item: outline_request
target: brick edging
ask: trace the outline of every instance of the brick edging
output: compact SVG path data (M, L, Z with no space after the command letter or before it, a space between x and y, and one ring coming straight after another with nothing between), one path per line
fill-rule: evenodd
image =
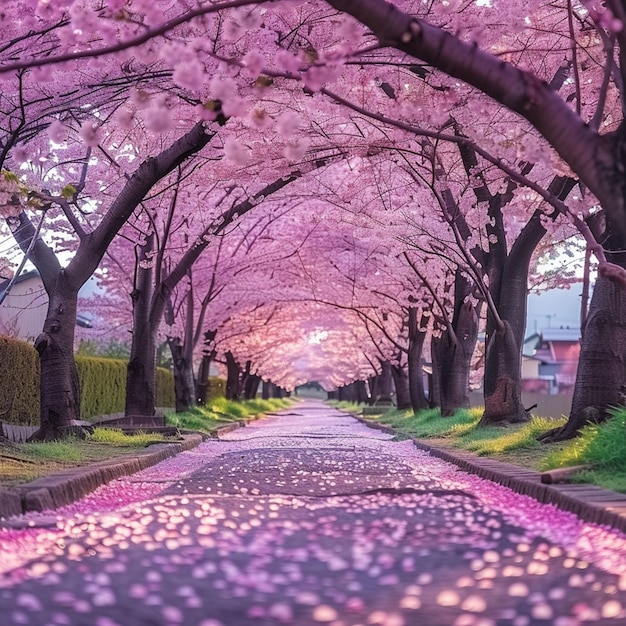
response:
M603 525L626 532L626 497L622 494L588 484L542 484L539 472L488 458L483 458L466 451L450 449L431 445L422 440L409 437L417 448L428 452L433 456L453 464L463 470L507 487L520 494L529 496L542 503L552 505L562 510L573 513L583 521ZM374 422L357 415L352 415L360 422L371 428L396 435L400 433L391 427Z

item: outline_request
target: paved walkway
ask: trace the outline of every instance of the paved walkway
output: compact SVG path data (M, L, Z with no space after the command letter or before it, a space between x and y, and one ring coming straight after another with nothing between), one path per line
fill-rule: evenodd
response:
M228 626L300 624L415 626L529 626L533 625L626 624L626 537L620 533L581 522L573 516L466 473L415 448L411 442L399 442L319 403L307 401L279 415L268 417L126 479L112 482L86 498L53 514L28 514L16 528L0 530L0 623L55 626L171 625Z

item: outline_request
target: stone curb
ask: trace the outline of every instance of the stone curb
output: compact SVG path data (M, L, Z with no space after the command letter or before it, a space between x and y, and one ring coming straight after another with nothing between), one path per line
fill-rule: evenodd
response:
M411 438L417 448L428 452L433 456L453 464L463 470L507 487L520 494L529 496L542 503L552 505L562 510L573 513L584 521L606 526L626 532L626 497L622 494L588 484L542 484L540 472L496 460L480 457L470 452L430 445L422 440ZM353 415L357 420L371 428L396 435L400 433L391 427L374 422L360 416Z
M41 477L29 483L8 489L0 488L0 519L9 517L32 511L52 510L71 503L93 491L98 487L120 477L132 474L152 466L181 452L197 447L202 441L201 434L183 435L183 442L156 444L132 456L108 460L82 467L70 469L59 473Z
M238 429L246 426L246 421L237 421L230 424L228 424L217 429L211 433L211 437L220 438L224 435L228 433Z
M100 486L120 477L130 475L152 466L179 453L196 447L209 438L218 438L227 433L245 426L245 421L238 421L218 428L207 435L196 433L183 433L183 440L175 443L154 444L147 449L131 456L108 460L42 477L29 483L10 488L0 488L0 520L34 511L52 510L71 503L83 497Z

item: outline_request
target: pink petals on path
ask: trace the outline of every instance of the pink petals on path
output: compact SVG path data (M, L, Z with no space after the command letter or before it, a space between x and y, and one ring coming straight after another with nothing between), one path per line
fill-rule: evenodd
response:
M497 624L573 626L596 622L620 624L626 622L626 544L624 535L591 524L459 470L416 449L410 442L398 442L324 406L303 404L290 411L301 414L267 418L133 476L104 486L83 500L61 510L25 517L26 527L0 530L0 611L10 606L6 624L52 625L87 623L105 626L134 623L129 617L170 625L233 626L252 624L411 625L493 626Z

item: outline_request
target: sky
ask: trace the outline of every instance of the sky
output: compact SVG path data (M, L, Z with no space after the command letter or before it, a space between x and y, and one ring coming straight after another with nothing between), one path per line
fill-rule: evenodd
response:
M526 331L526 337L545 328L558 328L562 327L579 328L580 324L580 311L582 288L582 282L573 284L569 289L555 289L537 294L532 292L528 297L528 315Z

